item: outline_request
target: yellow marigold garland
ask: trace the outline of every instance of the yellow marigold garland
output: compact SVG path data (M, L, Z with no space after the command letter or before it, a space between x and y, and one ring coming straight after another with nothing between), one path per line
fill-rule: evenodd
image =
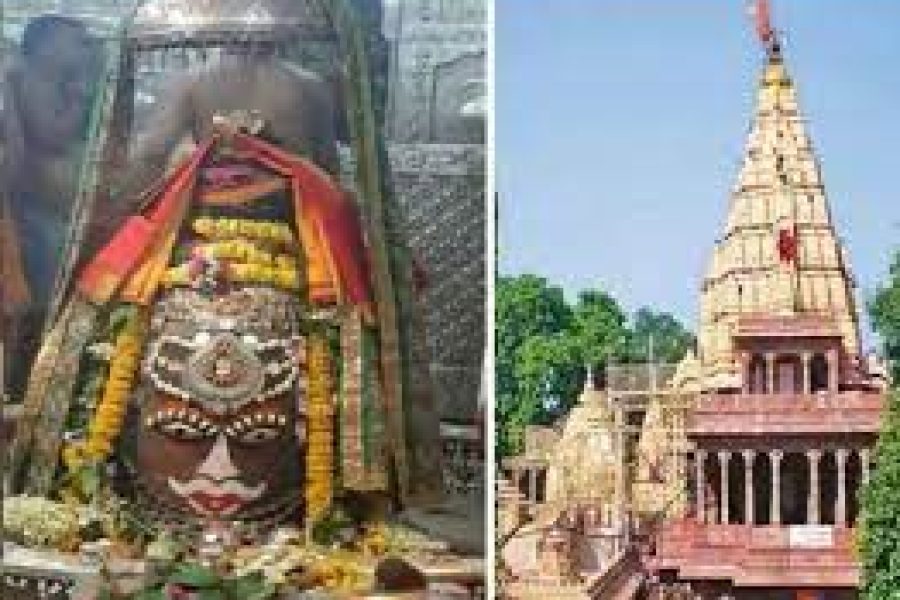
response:
M208 239L217 240L222 240L238 238L245 238L254 239L270 243L291 246L297 242L292 229L286 224L277 222L243 219L202 217L194 220L192 226L196 233Z
M287 268L254 263L228 263L225 273L225 278L234 283L271 285L281 289L296 291L300 289L299 272L294 262ZM187 263L166 270L162 282L165 287L169 287L181 285L185 286L191 283L190 267Z
M331 400L331 375L330 352L326 337L321 332L311 333L308 340L307 353L308 375L307 417L306 486L305 494L307 511L307 523L311 525L320 520L327 514L332 500L334 459L333 452L333 408Z
M297 257L284 253L270 252L261 248L255 243L247 239L224 239L198 245L196 251L205 258L224 261L227 265L222 277L233 283L269 285L282 289L297 291L301 285ZM239 223L233 227L240 233L252 225L263 232L269 231L272 239L279 243L284 241L286 235L292 235L288 229L285 233L284 226L275 223L201 218L194 221L194 228L203 231L208 234L226 230L224 222ZM167 269L162 276L162 285L167 288L175 286L186 286L192 284L191 263L189 261Z
M87 439L69 444L63 448L63 461L70 470L74 471L87 462L99 462L105 459L111 454L122 427L127 408L128 398L133 386L134 378L139 366L146 325L141 311L135 311L128 319L116 339L106 382L100 400L89 425Z
M198 249L205 257L286 268L297 268L296 259L290 255L273 253L262 249L251 241L240 239L217 241L199 245Z

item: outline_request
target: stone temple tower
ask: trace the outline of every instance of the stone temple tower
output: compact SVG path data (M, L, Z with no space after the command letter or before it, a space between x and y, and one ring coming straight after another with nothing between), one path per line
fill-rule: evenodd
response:
M768 597L778 589L781 597L807 597L810 592L832 598L851 598L859 584L859 570L852 548L860 508L859 491L869 475L872 450L878 432L886 382L884 368L875 360L862 360L853 279L846 254L831 217L822 176L780 45L766 19L758 25L765 55L743 161L731 194L724 232L715 244L709 268L701 284L698 352L679 364L679 387L693 394L685 414L685 514L667 521L657 537L654 564L661 581L689 584L700 597ZM767 14L767 2L759 0L758 9Z
M699 351L705 389L726 389L735 387L740 380L741 364L736 360L735 334L748 329L780 327L782 333L833 334L842 338L837 359L850 369L860 361L860 341L853 277L830 214L820 168L799 106L795 87L779 51L769 57L761 76L743 164L734 187L724 232L716 243L701 291Z

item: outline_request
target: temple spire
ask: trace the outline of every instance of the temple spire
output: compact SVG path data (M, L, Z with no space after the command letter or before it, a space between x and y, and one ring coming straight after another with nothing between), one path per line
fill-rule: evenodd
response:
M728 377L736 373L733 335L755 323L777 323L783 332L799 328L801 323L821 323L819 335L840 336L846 357L859 356L859 331L853 278L832 219L821 171L798 101L798 95L768 15L768 2L756 1L757 32L768 53L756 90L756 100L743 158L731 195L724 231L716 243L702 288L698 350L707 377Z

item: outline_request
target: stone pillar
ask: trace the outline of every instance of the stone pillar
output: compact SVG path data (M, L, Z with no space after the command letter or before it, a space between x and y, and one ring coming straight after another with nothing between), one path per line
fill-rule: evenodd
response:
M777 355L768 351L765 355L766 369L766 387L767 385L766 393L771 394L775 393L776 372L775 372Z
M753 450L744 450L742 453L744 464L744 472L745 480L744 484L745 492L745 524L753 526L754 522L754 503L753 464L756 452Z
M742 377L742 393L749 394L752 382L752 374L750 369L751 365L751 354L743 350L739 355Z
M859 452L860 459L862 472L862 484L864 485L868 482L869 478L870 458L870 448L862 448Z
M826 355L826 358L828 366L828 380L829 392L834 393L838 392L839 382L839 357L837 349L829 349Z
M705 504L705 470L704 468L706 455L706 451L697 449L695 452L696 491L696 517L698 523L706 523Z
M847 507L846 484L846 466L848 455L848 450L842 448L835 451L835 457L837 468L837 491L835 509L835 524L839 527L846 527L847 523Z
M781 461L783 458L783 450L771 450L769 454L772 478L771 502L770 511L770 523L776 525L781 524L780 495L781 473L780 474Z
M801 354L802 368L802 393L806 395L811 394L811 365L812 355L808 352L804 352Z
M807 520L808 524L816 525L820 524L821 519L820 502L820 488L819 465L821 457L821 450L815 449L807 451L809 474L809 479L810 483L809 488L807 512Z
M537 488L538 470L533 464L528 468L529 478L529 492L530 500L532 504L537 504L538 500L538 492Z
M729 524L729 491L728 470L731 451L719 451L718 455L720 471L720 522L723 524Z
M615 491L614 489L615 501L615 510L616 522L618 527L623 527L625 523L625 455L624 418L623 411L620 405L617 405L614 411L616 428L616 448Z

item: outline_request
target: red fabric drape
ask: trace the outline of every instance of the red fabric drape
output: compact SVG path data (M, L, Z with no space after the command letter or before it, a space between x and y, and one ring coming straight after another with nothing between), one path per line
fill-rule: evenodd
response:
M232 148L257 163L291 179L297 220L308 219L312 231L318 231L334 273L334 287L340 298L355 305L371 318L373 298L367 266L365 241L355 205L349 196L330 175L308 160L291 154L252 136L237 133L231 140ZM78 289L94 302L106 302L119 291L127 277L137 270L159 240L160 231L167 230L173 218L180 218L186 212L179 209L185 192L195 184L200 167L220 138L215 137L203 144L169 176L143 213L130 217L109 243L90 261L78 281Z
M307 213L319 227L327 243L331 261L336 269L342 294L347 301L360 307L366 315L371 316L372 294L367 266L365 240L356 208L346 192L336 183L332 177L309 160L288 153L257 138L239 134L234 139L235 148L248 151L266 164L288 174L299 193L294 197L295 209Z

